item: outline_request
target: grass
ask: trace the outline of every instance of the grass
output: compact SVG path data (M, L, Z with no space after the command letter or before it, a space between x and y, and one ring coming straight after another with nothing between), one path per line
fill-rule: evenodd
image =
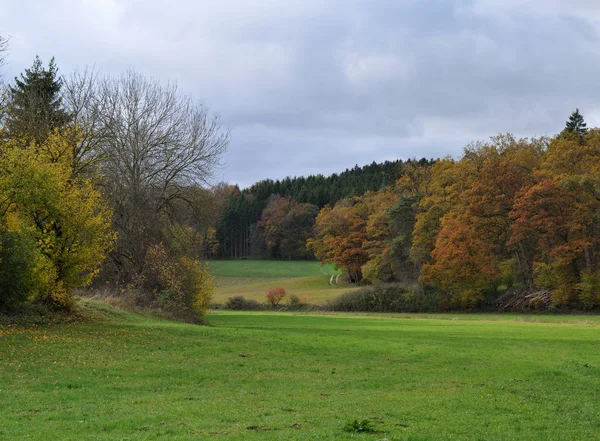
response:
M229 297L240 296L261 302L265 301L265 295L270 288L281 287L285 288L288 295L294 294L301 298L305 299L310 303L319 304L323 303L328 299L334 298L354 288L350 287L332 286L329 285L330 276L313 276L309 277L285 278L243 278L241 277L229 278L220 277L216 278L217 288L213 296L213 302L223 304Z
M311 303L320 304L354 288L347 286L331 286L329 282L332 275L341 273L330 264L322 265L318 262L312 261L273 261L251 260L225 260L209 262L211 273L215 276L217 288L213 298L214 303L223 304L228 298L238 296L263 302L266 294L269 289L277 287L284 287L288 294L294 294L301 298L305 298Z
M0 440L342 440L571 440L598 439L600 432L600 319L592 316L538 316L496 315L346 315L220 312L209 315L210 328L133 315L87 300L85 306L93 309L99 320L54 326L0 327ZM350 422L367 420L375 433L349 433L343 430Z
M317 261L295 261L273 260L222 260L218 261L210 261L209 265L212 275L219 277L239 277L262 278L279 278L302 277L318 275L326 275L339 274L340 272L334 269L333 265L329 264L322 265Z

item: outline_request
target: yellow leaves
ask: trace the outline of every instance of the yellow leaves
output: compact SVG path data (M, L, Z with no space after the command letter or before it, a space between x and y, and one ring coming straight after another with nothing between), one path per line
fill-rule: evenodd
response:
M208 308L215 288L213 278L210 274L207 265L196 259L192 259L184 256L178 258L168 253L164 245L160 243L149 248L146 254L145 262L146 266L143 275L145 288L155 292L159 298L172 302L177 305L193 311L200 315L204 314Z
M34 238L38 253L34 265L38 279L36 296L63 307L71 306L73 288L89 284L115 241L115 234L110 231L112 213L98 191L94 189L91 180L73 176L72 162L77 136L73 131L55 131L41 144L25 145L21 140L13 139L2 144L0 148L0 193L5 201L9 228L22 230Z

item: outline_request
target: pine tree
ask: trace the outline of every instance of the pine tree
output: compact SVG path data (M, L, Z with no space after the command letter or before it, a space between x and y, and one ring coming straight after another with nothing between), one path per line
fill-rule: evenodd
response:
M583 137L587 132L587 125L585 122L583 117L577 108L570 116L566 124L565 130L571 133L576 133Z
M62 106L62 99L60 95L62 81L58 74L58 70L53 57L45 69L40 59L37 55L31 68L25 70L19 78L15 77L14 85L9 86L8 90L9 98L6 127L10 138L24 139L28 142L34 141L41 144L54 129L64 127L70 120L69 116Z

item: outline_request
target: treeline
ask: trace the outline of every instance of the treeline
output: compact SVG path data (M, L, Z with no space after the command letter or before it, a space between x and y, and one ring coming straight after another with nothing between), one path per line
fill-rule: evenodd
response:
M32 66L3 88L3 100L0 112L0 309L15 308L24 302L38 302L67 311L74 305L74 290L95 283L148 305L159 304L201 314L207 309L213 287L206 265L200 260L207 230L215 222L219 207L214 194L202 187L227 145L228 137L217 116L178 91L174 84L165 85L132 71L116 76L101 77L92 70L76 72L69 78L61 77L53 59L45 66L37 57ZM6 48L6 40L0 39L0 56Z
M251 257L296 259L301 258L314 258L313 253L306 248L306 241L311 235L317 211L326 205L332 205L344 198L359 196L369 191L375 191L394 184L403 174L406 166L420 165L425 166L432 164L433 160L422 159L404 161L400 160L369 164L362 167L356 166L341 173L328 176L317 175L261 181L244 190L234 187L221 186L217 192L224 205L212 239L214 245L211 249L210 256L218 258L230 258Z
M341 201L320 211L309 245L317 257L347 270L354 281L391 281L418 282L439 292L441 308L468 308L495 304L501 296L518 295L545 290L551 293L551 304L556 307L594 308L600 305L600 129L587 129L582 116L576 110L560 134L552 138L516 139L510 135L502 135L468 146L460 160L442 159L429 167L411 166L393 186Z

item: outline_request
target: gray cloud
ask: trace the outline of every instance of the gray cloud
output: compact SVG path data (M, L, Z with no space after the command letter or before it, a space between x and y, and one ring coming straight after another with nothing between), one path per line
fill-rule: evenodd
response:
M600 6L596 1L522 0L381 0L376 2L364 0L256 0L250 3L239 0L202 1L131 0L41 1L5 0L0 15L0 32L12 36L6 76L15 75L30 64L36 53L46 59L54 55L64 74L76 66L95 65L107 73L117 73L131 67L163 80L177 80L181 87L221 114L233 135L220 178L245 185L267 177L335 172L354 165L398 158L458 155L467 142L507 131L526 137L558 132L572 109L579 106L591 125L600 124L600 111L596 81L600 72L599 36Z

